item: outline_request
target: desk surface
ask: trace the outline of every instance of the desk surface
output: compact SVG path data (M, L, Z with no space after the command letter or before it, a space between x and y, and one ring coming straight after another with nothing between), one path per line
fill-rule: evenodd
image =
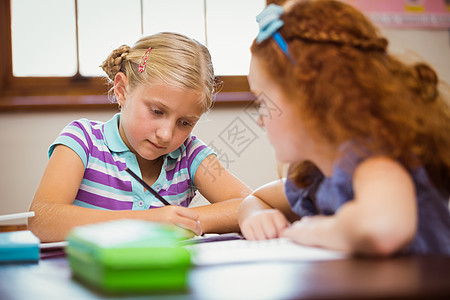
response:
M193 268L189 274L189 288L185 293L156 295L125 295L120 297L102 294L88 288L73 278L66 257L42 259L37 263L0 265L0 300L19 299L113 299L233 299L450 299L450 257L426 257L414 256L412 257L399 257L387 259L349 259L332 261L263 263L233 264Z

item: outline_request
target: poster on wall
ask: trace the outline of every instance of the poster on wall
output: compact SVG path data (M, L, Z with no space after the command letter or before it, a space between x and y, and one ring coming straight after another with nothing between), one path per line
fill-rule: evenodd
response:
M389 27L422 28L450 28L450 0L340 0L355 7L364 13L375 23L380 26Z

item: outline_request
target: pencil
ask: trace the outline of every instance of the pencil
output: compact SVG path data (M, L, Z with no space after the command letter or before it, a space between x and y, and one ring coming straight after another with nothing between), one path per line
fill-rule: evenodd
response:
M125 170L144 187L149 191L160 201L165 205L169 205L171 204L167 201L160 195L154 190L144 181L132 171L127 167Z
M30 211L30 212L19 213L3 215L0 215L0 221L13 220L15 219L26 218L34 217L35 215L34 211Z

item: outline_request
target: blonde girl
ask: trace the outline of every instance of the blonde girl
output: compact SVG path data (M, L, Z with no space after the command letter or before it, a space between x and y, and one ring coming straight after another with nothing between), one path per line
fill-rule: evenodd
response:
M195 233L238 231L237 209L242 199L250 193L249 188L224 168L211 149L191 133L201 115L210 109L217 85L209 52L203 45L183 35L172 33L162 33L140 38L133 47L122 46L112 52L101 66L113 84L113 93L121 111L106 123L83 119L74 121L65 128L49 149L49 161L30 208L36 215L29 221L29 228L44 242L63 240L67 234L74 226L123 218L139 219L176 224ZM126 167L137 174L171 205L165 205L126 172ZM198 189L212 204L195 208L187 208Z

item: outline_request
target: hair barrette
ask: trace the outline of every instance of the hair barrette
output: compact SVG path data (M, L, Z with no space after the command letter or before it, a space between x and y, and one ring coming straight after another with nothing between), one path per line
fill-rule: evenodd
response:
M150 46L143 56L143 61L139 64L139 68L138 69L141 74L144 71L147 59L149 54L152 49Z
M260 43L268 38L273 37L275 41L288 58L295 64L295 60L291 56L289 53L287 44L283 37L278 31L284 24L284 23L280 18L283 13L283 9L281 6L274 4L270 4L265 7L261 13L257 15L256 20L259 26L259 32L256 38L256 42Z

